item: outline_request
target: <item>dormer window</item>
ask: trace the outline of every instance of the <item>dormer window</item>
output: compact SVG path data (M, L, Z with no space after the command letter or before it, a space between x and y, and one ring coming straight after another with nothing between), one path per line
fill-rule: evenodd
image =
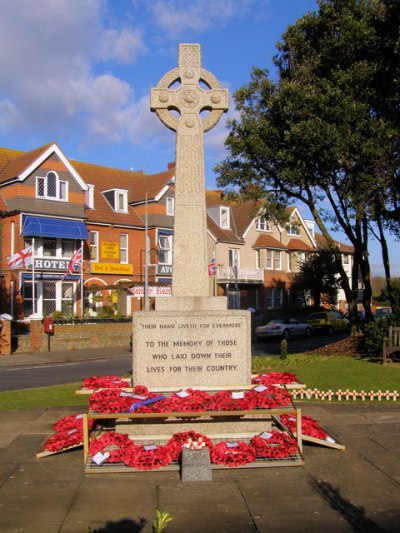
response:
M289 235L299 236L300 234L300 229L299 225L294 223L290 223L287 230Z
M114 211L121 213L128 213L128 191L123 189L110 189L103 192L104 196Z
M224 229L229 229L230 227L230 211L228 207L222 207L221 205L220 210L220 227Z
M58 176L55 172L51 171L44 177L36 177L36 197L39 198L63 201L68 201L68 182L64 180L60 180Z
M270 225L266 218L261 218L257 219L256 229L259 231L263 231L267 232L271 231L270 229Z

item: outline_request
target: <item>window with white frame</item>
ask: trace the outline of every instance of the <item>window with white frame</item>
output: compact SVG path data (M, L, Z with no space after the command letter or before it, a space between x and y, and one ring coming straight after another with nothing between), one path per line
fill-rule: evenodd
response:
M269 249L267 249L266 252L266 263L267 269L272 269L273 267L273 251Z
M262 231L269 232L270 230L270 225L266 218L258 218L257 221L256 228L258 231Z
M89 232L90 242L90 260L96 262L98 261L99 253L99 245L98 247L99 236L98 231L91 231Z
M349 254L344 254L342 255L343 263L344 264L348 265L349 263Z
M281 270L282 268L282 252L280 251L275 250L274 253L274 269L277 270Z
M95 186L91 184L87 184L88 189L85 192L85 206L90 209L94 209L94 188Z
M290 251L289 250L286 254L287 264L287 271L290 272L291 272L292 268L292 264L291 263L292 259L292 255Z
M172 197L167 197L166 200L166 214L170 216L173 216L174 214L174 198Z
M300 228L299 224L295 223L290 223L287 230L289 235L298 236L300 235Z
M229 229L230 227L230 211L228 207L222 207L221 205L220 210L220 227L224 229Z
M61 243L61 253L63 258L72 258L75 252L76 247L75 245L75 241L70 239L63 239Z
M282 269L282 252L278 250L274 250L268 249L266 251L266 256L267 262L266 260L267 269L271 269L280 270Z
M229 266L232 267L239 267L239 249L229 249Z
M260 250L258 249L256 250L255 251L255 263L256 269L260 269L261 267L260 254Z
M172 265L172 235L163 234L159 234L158 239L158 264L165 264Z
M282 308L283 304L283 289L281 288L267 288L266 293L266 305L268 309L271 309Z
M60 180L58 176L55 172L51 171L47 173L46 177L36 177L36 197L39 198L56 200L61 201L68 201L68 182L64 180Z
M35 248L34 253L35 257L41 257L71 259L76 250L76 240L72 239L66 239L46 237L35 237ZM32 238L25 238L24 243L25 247L32 245Z
M306 261L307 257L306 253L301 251L298 251L296 255L297 256L296 258L297 268Z
M115 193L115 210L119 212L124 212L126 213L128 209L127 204L127 191L123 190L116 190Z
M120 263L128 263L128 234L120 234Z

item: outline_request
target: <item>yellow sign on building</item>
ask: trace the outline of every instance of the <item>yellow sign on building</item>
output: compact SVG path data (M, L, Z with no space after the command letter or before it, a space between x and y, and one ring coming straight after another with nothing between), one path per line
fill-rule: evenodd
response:
M105 241L101 242L101 256L102 258L111 259L118 259L119 257L119 243L117 242L108 241Z
M91 273L116 274L125 274L129 275L133 274L133 264L107 263L91 263Z

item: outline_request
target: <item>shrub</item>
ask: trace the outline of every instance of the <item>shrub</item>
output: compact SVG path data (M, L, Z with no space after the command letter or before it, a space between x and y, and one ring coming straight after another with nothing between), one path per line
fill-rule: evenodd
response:
M376 319L375 321L365 325L364 336L364 348L368 355L374 357L381 357L384 338L388 336L389 326L400 326L400 312L389 315L383 318Z
M281 342L281 350L280 359L285 360L287 357L287 350L288 344L286 339L283 339Z

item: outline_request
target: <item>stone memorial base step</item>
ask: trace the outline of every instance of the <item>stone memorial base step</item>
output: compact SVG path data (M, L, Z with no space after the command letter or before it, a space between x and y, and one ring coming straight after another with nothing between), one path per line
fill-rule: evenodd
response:
M230 433L230 436L236 436L237 431L251 433L254 435L263 431L271 431L271 420L266 420L265 415L253 415L235 416L226 416L220 415L216 418L210 417L203 417L197 420L189 419L183 420L180 418L157 419L157 421L146 419L135 420L135 424L129 421L118 419L115 425L116 432L128 434L134 441L137 436L145 436L165 434L172 435L172 434L194 430L211 438L216 435Z

